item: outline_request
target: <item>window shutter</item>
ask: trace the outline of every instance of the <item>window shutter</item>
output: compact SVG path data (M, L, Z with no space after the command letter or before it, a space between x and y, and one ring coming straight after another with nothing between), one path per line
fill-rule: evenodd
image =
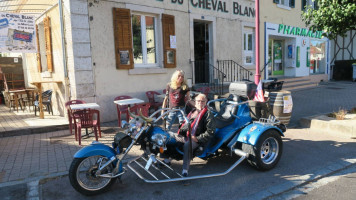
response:
M296 7L295 6L295 0L289 0L289 6L292 8Z
M115 48L116 66L117 69L133 69L134 66L133 61L133 52L131 23L131 19L130 10L128 9L117 8L113 8L113 20Z
M167 68L175 68L176 66L176 49L170 48L170 35L175 36L175 20L174 16L165 14L162 14L162 25L163 41L164 67Z
M46 50L47 64L48 72L53 72L53 64L52 47L51 35L50 18L48 17L47 16L44 20L44 25L45 43Z
M37 50L36 58L37 60L37 64L38 72L42 72L41 59L40 51L39 36L38 30L38 26L36 23L36 34Z
M302 3L302 10L304 11L305 10L306 2L308 0L303 0L301 1Z
M274 3L279 4L279 0L273 0Z

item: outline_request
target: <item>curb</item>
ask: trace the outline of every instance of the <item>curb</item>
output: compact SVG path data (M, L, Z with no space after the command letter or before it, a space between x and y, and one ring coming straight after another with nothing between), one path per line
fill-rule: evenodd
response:
M62 125L49 126L41 127L36 127L24 129L18 129L9 131L1 132L0 133L0 138L5 137L11 137L16 136L27 135L43 133L52 132L61 130L65 130L69 129L68 124L66 124Z
M330 121L331 120L327 118L323 119L322 117L327 114L318 114L320 115L315 115L307 117L301 118L299 121L299 125L304 128L308 128L312 130L322 130L326 131L330 133L336 133L345 136L345 137L354 138L356 137L356 126L354 125L355 121L334 120Z

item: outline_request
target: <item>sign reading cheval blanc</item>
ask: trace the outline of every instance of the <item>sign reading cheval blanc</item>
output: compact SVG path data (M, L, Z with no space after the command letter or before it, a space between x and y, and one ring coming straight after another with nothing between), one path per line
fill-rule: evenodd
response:
M0 12L0 52L5 52L28 53L37 53L36 47L35 28L35 20L33 16L19 14L13 13L4 13Z
M205 10L203 11L212 11L224 13L228 13L232 12L234 15L238 15L252 18L255 17L255 11L254 7L251 7L247 5L243 5L239 2L235 1L230 2L226 0L167 0L165 1L169 1L173 4L179 5L183 5L185 1L190 4L193 8ZM164 0L155 0L158 1L164 2Z

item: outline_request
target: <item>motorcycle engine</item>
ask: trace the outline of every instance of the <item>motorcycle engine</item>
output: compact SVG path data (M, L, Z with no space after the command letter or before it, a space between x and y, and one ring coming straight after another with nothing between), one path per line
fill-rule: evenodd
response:
M132 138L126 134L122 132L118 132L120 133L117 133L114 137L113 147L114 149L119 148L119 152L122 152L124 148L126 148L131 144L132 140Z

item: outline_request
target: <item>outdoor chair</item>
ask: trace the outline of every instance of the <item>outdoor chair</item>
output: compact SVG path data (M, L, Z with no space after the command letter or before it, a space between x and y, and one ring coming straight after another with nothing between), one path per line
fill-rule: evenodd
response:
M45 105L49 114L52 112L52 116L53 115L53 111L51 99L52 97L52 90L48 90L42 93L42 104ZM36 117L37 106L39 109L39 95L36 95L36 100L34 104L35 108L35 115ZM40 109L39 110L40 112Z
M149 117L149 109L151 105L149 104L151 103L143 103L135 105L135 108L131 109L138 114L140 110L142 112L143 116L148 117Z
M18 113L18 107L16 105L15 99L14 95L10 95L10 93L5 91L3 93L5 99L5 103L10 107L10 111L11 113L11 109L15 110L15 107ZM22 105L20 99L18 99L18 104L22 110Z
M128 120L129 119L128 106L121 106L117 104L116 105L118 117L118 126L121 127L121 118L122 114L126 114L126 120ZM114 101L119 100L129 99L133 98L131 96L123 95L121 96L117 96L114 100Z
M205 94L208 99L208 95L210 91L210 87L205 86L203 87L197 88L196 91L201 93Z
M73 116L75 123L75 138L77 142L79 139L79 145L81 145L81 132L82 128L88 129L89 128L93 128L96 141L98 141L98 133L99 131L99 136L101 139L100 120L100 114L99 110L93 109L89 109L85 110L82 110L73 112Z
M27 104L27 107L28 105L29 111L31 111L31 107L32 105L34 110L35 109L34 100L35 98L34 93L34 89L29 88L31 89L26 89L26 96L21 98L21 102L23 103L25 109Z
M155 99L155 95L159 95L161 94L155 91L147 91L146 94L147 97L151 106L152 109L153 107L154 111L155 111L161 108L162 107L162 103L164 102L157 102Z
M86 102L82 100L70 100L65 103L65 107L67 110L67 112L69 124L70 133L73 134L72 130L73 126L73 123L75 127L75 121L73 117L73 113L71 109L70 110L70 105L79 104L85 104Z

